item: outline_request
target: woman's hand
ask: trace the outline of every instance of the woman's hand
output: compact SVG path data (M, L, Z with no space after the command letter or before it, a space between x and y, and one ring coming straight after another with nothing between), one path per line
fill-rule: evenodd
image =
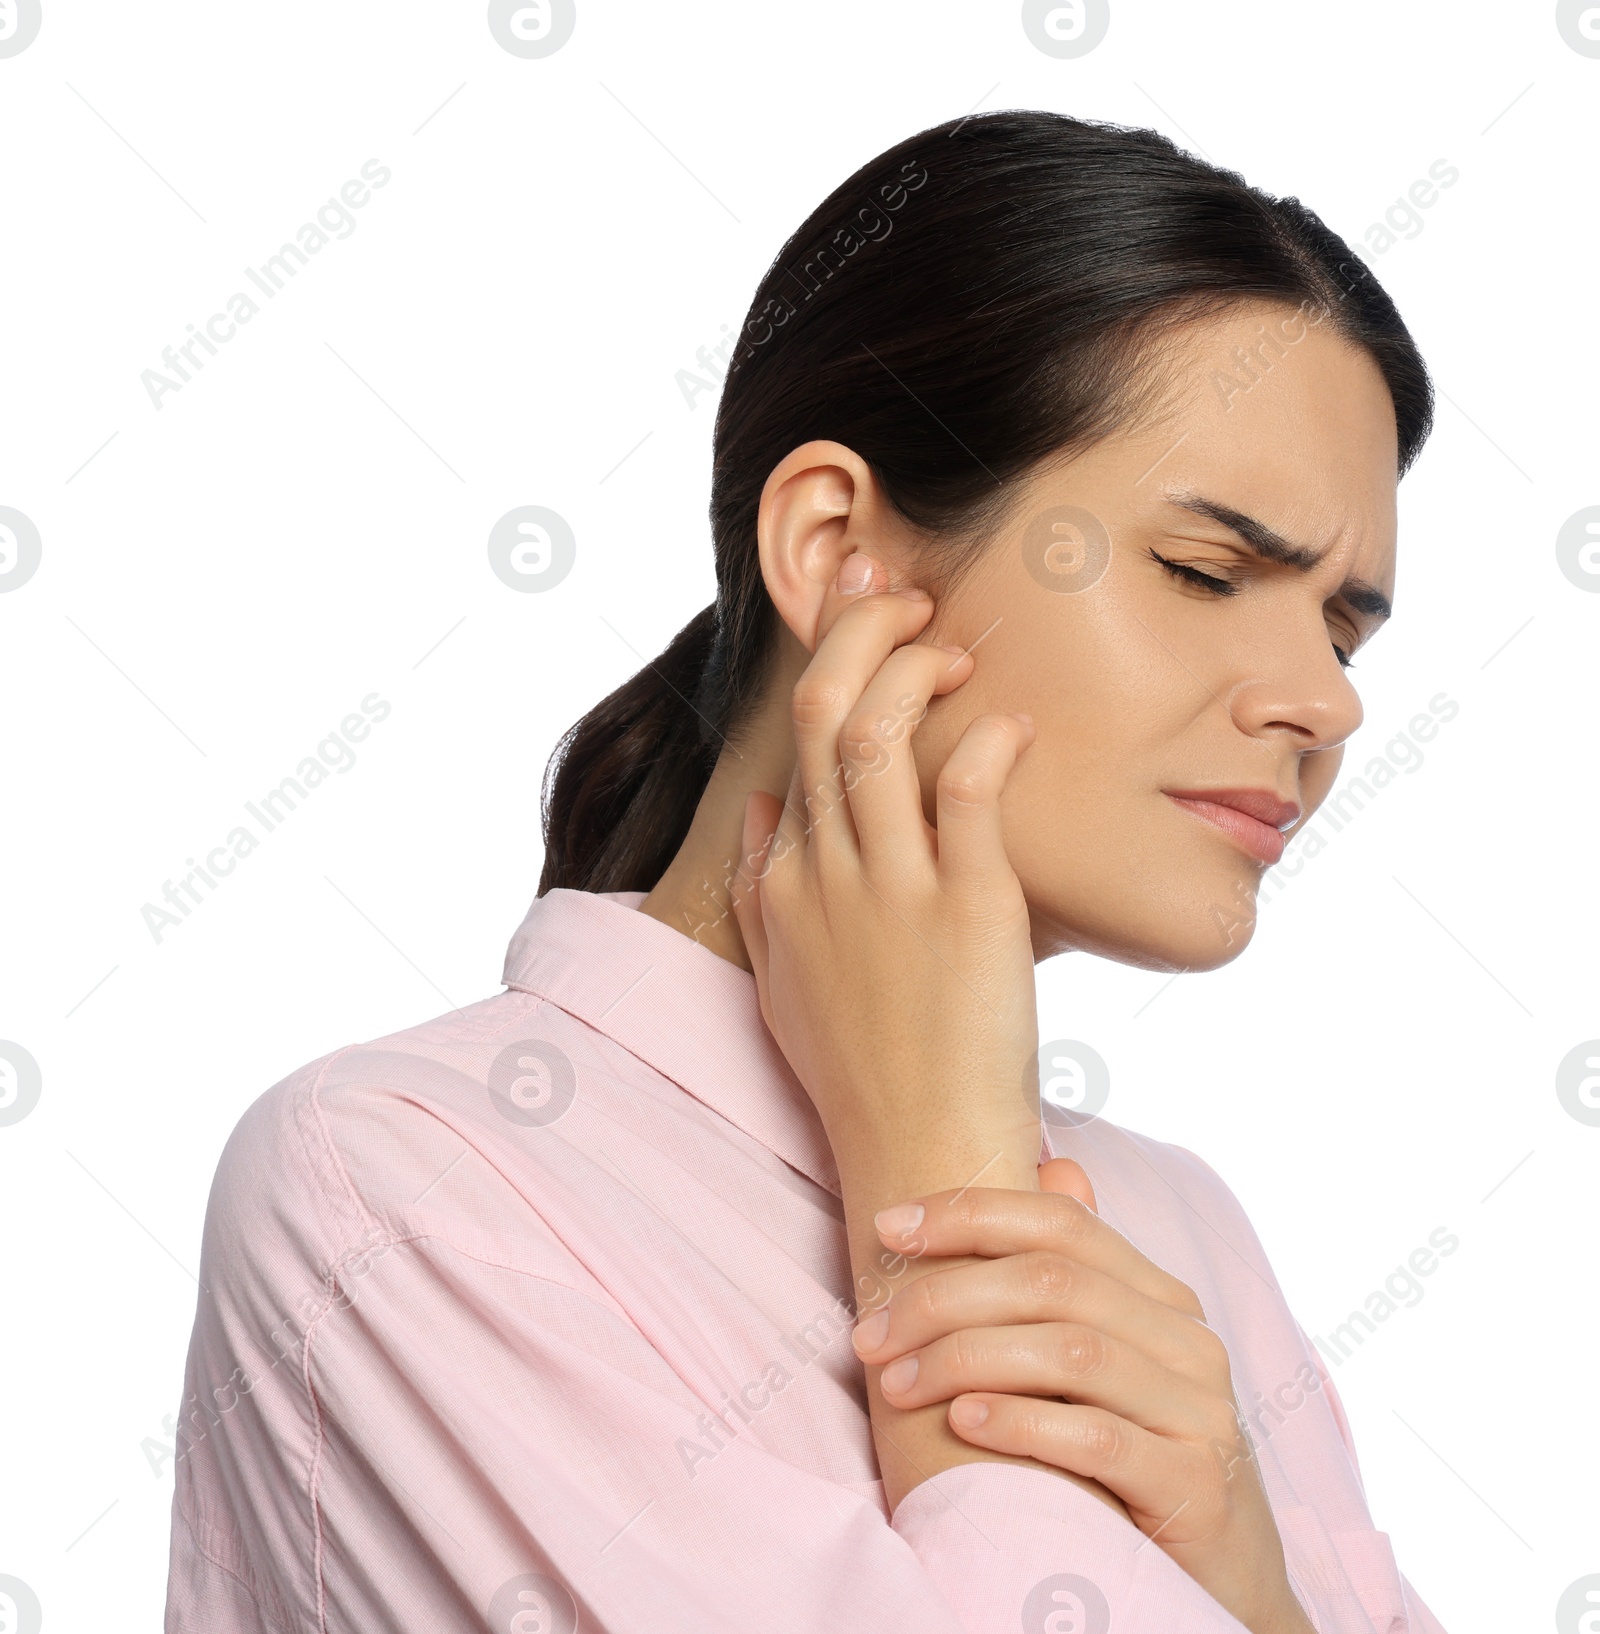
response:
M973 1445L1028 1457L1095 1481L1121 1499L1130 1520L1254 1634L1304 1634L1312 1628L1288 1585L1281 1541L1234 1398L1229 1358L1191 1289L1155 1265L1097 1215L1078 1165L1061 1160L1044 1166L1040 1193L978 1188L926 1197L879 1215L881 1239L890 1250L947 1265L894 1292L887 1305L858 1324L854 1342L864 1361L877 1368L884 1399L906 1409L947 1401L951 1429Z
M1028 907L1002 846L999 800L1009 772L1033 736L1027 717L985 714L969 724L936 779L936 825L927 822L911 738L932 697L956 690L974 671L971 654L919 642L934 609L924 592L880 592L883 568L858 554L845 570L867 568L852 593L846 570L823 604L814 655L792 692L797 765L787 804L757 792L747 802L743 851L749 874L733 897L766 1023L818 1109L840 1176L858 1310L880 1302L889 1285L921 1276L924 1267L886 1253L872 1223L875 1213L901 1198L970 1185L1036 1189L1041 1129L1036 1098L1025 1093L1026 1071L1038 1048ZM868 1369L868 1394L880 1470L890 1508L923 1479L963 1461L1032 1462L965 1442L951 1432L941 1405L904 1411L886 1405Z
M747 803L744 844L748 873L734 893L734 907L756 978L764 1019L819 1110L847 1189L870 1169L878 1207L934 1187L897 1185L896 1176L955 1166L941 1183L1035 1186L1040 1133L1037 1108L1024 1095L1024 1069L1038 1048L1028 907L1001 844L999 798L1007 777L1033 735L1027 717L991 713L971 722L937 777L937 826L926 821L911 738L932 697L957 689L974 671L970 654L917 641L934 609L922 590L874 593L883 568L858 555L876 576L863 591L829 591L814 656L792 692L797 764L787 803L754 792Z
M1192 1295L1097 1218L1081 1169L1057 1162L1045 1175L1083 1200L1040 1194L1038 1099L1027 1091L1037 1040L1028 908L1001 842L1000 792L1033 733L1026 716L984 715L971 722L938 775L934 825L927 822L910 739L931 698L957 689L973 672L971 655L919 642L933 609L921 592L876 593L883 571L873 564L858 594L835 587L822 611L815 654L792 694L798 765L786 804L759 792L748 799L743 846L748 874L733 899L767 1024L818 1109L840 1172L878 1461L891 1510L921 1480L964 1461L1008 1461L1050 1471L1120 1509L1257 1634L1301 1634L1274 1524L1233 1408L1227 1356ZM910 1195L925 1211L911 1235L880 1236L873 1217ZM986 1409L981 1426L963 1421L966 1406Z

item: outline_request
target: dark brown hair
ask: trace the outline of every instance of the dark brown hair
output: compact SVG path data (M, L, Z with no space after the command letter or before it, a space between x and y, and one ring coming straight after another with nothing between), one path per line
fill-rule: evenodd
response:
M561 739L545 773L543 893L551 889L650 890L681 845L723 742L734 741L767 677L777 616L762 579L755 534L759 499L769 473L797 445L822 437L850 446L872 468L892 505L928 540L930 586L974 557L1028 470L1048 456L1084 448L1132 422L1152 404L1150 362L1168 331L1252 297L1321 309L1337 333L1372 356L1394 399L1399 474L1410 467L1432 427L1433 393L1424 364L1392 301L1354 252L1297 198L1276 198L1181 150L1162 134L1030 110L974 116L924 131L875 158L825 199L784 246L759 284L734 352L716 416L711 509L718 596L680 631L665 651L578 721Z

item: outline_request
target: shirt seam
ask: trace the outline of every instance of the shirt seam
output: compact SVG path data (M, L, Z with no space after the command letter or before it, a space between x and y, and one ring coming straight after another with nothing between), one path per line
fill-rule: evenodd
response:
M593 1301L593 1290L583 1288L543 1272L489 1257L463 1245L444 1233L432 1230L387 1233L378 1241L348 1250L340 1260L330 1263L327 1273L330 1284L328 1302L313 1319L307 1331L311 1333L332 1307L338 1290L334 1285L336 1274L354 1261L374 1256L380 1251L422 1242L437 1242L476 1263L531 1278Z
M174 1508L175 1515L186 1531L195 1550L208 1564L238 1585L248 1598L252 1607L264 1625L274 1630L284 1630L287 1626L263 1606L262 1597L250 1580L219 1557L208 1542L211 1529L186 1512L184 1505L180 1502ZM201 1536L203 1529L207 1537Z
M377 1220L358 1191L339 1152L328 1123L321 1097L321 1091L327 1074L334 1064L352 1051L365 1047L358 1043L352 1043L330 1055L313 1081L308 1092L308 1101L328 1161L337 1175L353 1208L369 1231L377 1225Z
M328 1634L324 1570L324 1537L319 1496L321 1465L325 1445L323 1413L312 1377L312 1351L317 1332L334 1303L338 1269L380 1247L389 1248L420 1242L438 1242L473 1262L528 1277L587 1299L592 1298L589 1292L539 1272L484 1257L435 1232L419 1232L403 1236L390 1233L390 1241L350 1252L336 1265L329 1266L330 1293L326 1302L307 1326L303 1351L302 1375L313 1426L313 1452L308 1474L308 1495L313 1531L312 1565L318 1627L322 1634ZM618 1307L621 1318L643 1336L633 1319Z
M303 1348L302 1375L313 1426L313 1451L306 1477L312 1529L312 1568L318 1625L323 1634L328 1634L324 1565L325 1543L319 1496L325 1438L322 1409L312 1379L312 1353L317 1330L333 1305L340 1271L354 1259L370 1254L379 1244L370 1242L363 1247L347 1248L339 1259L330 1261L326 1271L330 1288L324 1304L307 1327ZM488 1260L435 1233L416 1233L404 1236L384 1230L356 1186L334 1140L320 1094L328 1073L337 1062L364 1045L355 1041L328 1055L312 1082L306 1095L326 1160L336 1174L349 1203L365 1227L369 1239L375 1231L385 1240L383 1247L396 1247L408 1242L437 1240L475 1262L530 1276L581 1295L583 1291L536 1272ZM542 995L534 995L543 1002L551 1002Z
M360 1043L352 1043L331 1054L324 1062L308 1090L308 1099L327 1162L337 1175L352 1209L365 1227L361 1244L341 1247L337 1258L330 1256L323 1271L332 1286L334 1274L355 1259L364 1257L380 1246L387 1248L425 1239L436 1240L478 1262L532 1276L590 1298L589 1291L546 1274L490 1260L437 1231L398 1232L381 1220L360 1191L341 1155L320 1096L326 1076L336 1062L349 1053L367 1047ZM539 1217L568 1254L580 1257L541 1213ZM623 1307L607 1287L597 1281L597 1285L621 1312ZM561 1007L540 995L533 995L540 1004ZM587 1028L581 1017L572 1017Z

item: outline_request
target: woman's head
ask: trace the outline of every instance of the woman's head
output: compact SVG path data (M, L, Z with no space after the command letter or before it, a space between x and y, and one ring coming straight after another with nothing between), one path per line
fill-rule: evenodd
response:
M1331 784L1340 742L1360 717L1338 657L1373 629L1393 578L1394 483L1416 456L1432 419L1428 375L1392 304L1362 263L1297 200L1275 200L1148 133L1023 111L983 116L923 133L874 160L826 200L779 254L755 295L718 409L712 503L719 598L651 665L580 722L562 743L547 790L545 888L651 889L679 847L725 741L752 749L814 635L825 567L858 548L932 591L939 609L926 639L982 641L974 680L932 707L915 740L928 782L963 722L984 708L1027 709L1040 730L1006 797L1008 847L1034 912L1041 952L1078 944L1136 961L1197 966L1221 962L1244 944L1257 862L1165 791L1268 789L1311 810ZM1287 562L1251 553L1283 554L1256 522L1301 553ZM1205 586L1196 571L1234 582L1232 594Z

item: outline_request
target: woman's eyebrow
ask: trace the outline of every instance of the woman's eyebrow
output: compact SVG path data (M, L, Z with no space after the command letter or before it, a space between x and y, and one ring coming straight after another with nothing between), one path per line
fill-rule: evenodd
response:
M1168 492L1163 496L1169 503L1216 522L1232 531L1259 557L1308 572L1320 563L1325 553L1296 545L1259 520L1230 506L1187 491ZM1338 592L1355 610L1383 619L1392 616L1392 604L1384 593L1368 581L1352 577L1344 581Z

